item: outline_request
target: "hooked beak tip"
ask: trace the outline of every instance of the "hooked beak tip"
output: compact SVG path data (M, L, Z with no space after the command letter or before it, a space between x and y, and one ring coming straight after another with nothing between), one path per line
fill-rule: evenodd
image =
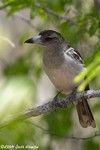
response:
M26 40L24 43L34 43L33 38L29 38L31 39Z

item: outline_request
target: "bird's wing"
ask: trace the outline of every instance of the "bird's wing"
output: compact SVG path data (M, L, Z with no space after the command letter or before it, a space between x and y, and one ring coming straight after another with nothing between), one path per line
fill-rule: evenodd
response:
M83 64L82 58L79 52L74 49L75 48L70 47L65 50L66 55L67 55L73 59L73 61L74 59L76 63L77 62L81 64Z
M86 99L84 97L84 101L83 99L79 100L76 104L77 111L79 119L79 121L82 127L87 128L85 127L92 126L94 129L96 126L96 124L93 116L88 103ZM65 52L66 54L67 55L75 61L73 62L76 62L78 64L82 64L84 68L84 65L81 57L79 53L80 52L77 52L74 48L70 47L68 48L67 48ZM86 86L85 90L89 90L89 85L87 85L87 88Z

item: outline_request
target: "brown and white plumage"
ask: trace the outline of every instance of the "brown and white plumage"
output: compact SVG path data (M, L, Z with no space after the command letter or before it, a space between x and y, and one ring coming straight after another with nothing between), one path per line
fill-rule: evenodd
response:
M35 43L40 44L43 48L43 66L46 73L50 79L51 81L58 90L64 92L66 95L68 92L72 92L76 90L80 83L76 84L73 81L76 76L85 69L82 59L79 53L73 48L68 45L65 40L60 33L57 32L52 30L43 30L36 38L32 38L24 42L29 43ZM87 100L85 98L84 100L80 99L81 100L76 103L76 107L79 119L81 126L85 128L89 126L95 127L96 126L95 121L93 117L92 113L88 104Z

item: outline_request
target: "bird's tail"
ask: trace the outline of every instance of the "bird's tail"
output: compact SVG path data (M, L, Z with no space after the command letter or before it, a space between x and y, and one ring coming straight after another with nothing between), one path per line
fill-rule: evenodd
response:
M79 101L78 101L76 105L78 115L79 119L79 121L81 125L83 128L87 128L88 126L92 126L94 129L96 126L96 124L93 116L88 103L86 99L83 100Z

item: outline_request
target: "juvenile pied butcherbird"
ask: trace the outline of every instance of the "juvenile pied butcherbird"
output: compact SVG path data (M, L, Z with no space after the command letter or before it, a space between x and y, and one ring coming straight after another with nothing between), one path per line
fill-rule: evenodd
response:
M76 90L77 92L77 88L80 84L81 83L75 84L74 81L73 81L76 76L85 69L86 69L84 65L81 57L78 51L77 52L74 48L70 47L60 33L57 32L52 30L44 30L38 34L38 36L29 39L24 42L27 43L35 43L41 45L41 46L43 49L43 66L46 73L51 81L57 89L57 90L61 91L66 94L68 94L68 92L72 92ZM79 119L79 121L82 127L87 128L85 127L92 126L94 129L96 126L95 121L94 119L88 103L86 99L82 100L81 98L79 101L75 103ZM85 90L89 90L89 86L87 86Z

